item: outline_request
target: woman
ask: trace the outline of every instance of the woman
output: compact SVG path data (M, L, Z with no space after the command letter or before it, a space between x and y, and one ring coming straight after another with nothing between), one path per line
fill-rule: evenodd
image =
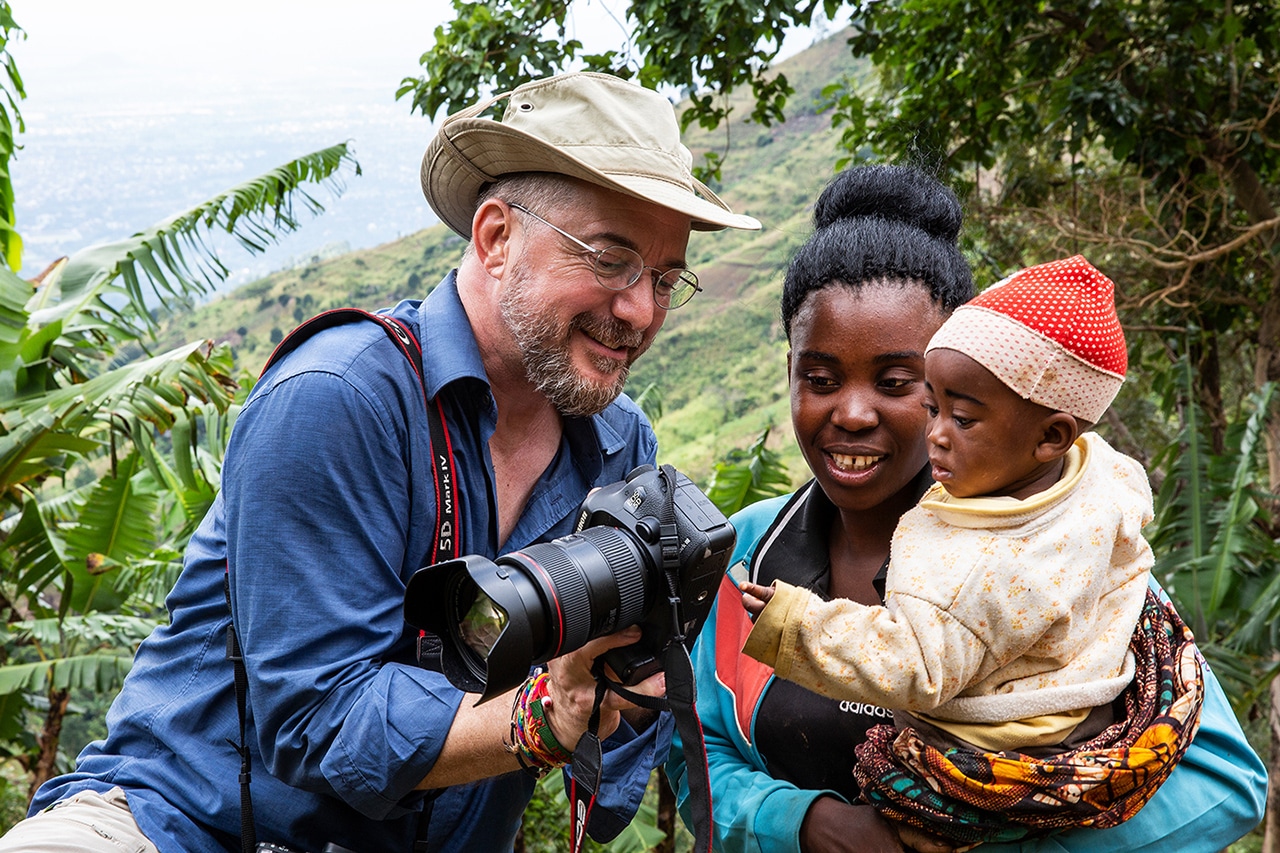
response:
M853 776L854 750L871 726L892 720L890 710L826 699L773 676L771 669L739 653L750 624L732 577L738 575L766 585L779 578L829 596L878 605L892 534L898 520L928 486L923 371L925 346L950 311L973 296L970 273L956 246L962 212L954 196L936 181L910 168L880 166L854 169L839 175L821 195L815 209L816 231L790 264L783 290L782 315L790 346L788 364L794 432L814 478L793 495L756 504L732 518L739 535L732 568L694 650L699 709L705 734L717 850L725 851L947 851L948 845L893 827L860 801ZM1218 851L1261 820L1267 790L1264 768L1245 740L1215 679L1206 669L1206 700L1199 733L1177 770L1138 816L1111 830L1080 829L1017 845L983 845L983 851ZM686 820L690 806L684 754L677 741L667 770Z

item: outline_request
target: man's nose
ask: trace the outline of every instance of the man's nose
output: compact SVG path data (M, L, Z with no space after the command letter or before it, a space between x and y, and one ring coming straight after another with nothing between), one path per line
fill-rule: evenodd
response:
M655 312L660 310L654 301L654 272L646 269L632 286L620 291L615 292L612 307L612 312L616 318L637 330L647 329L653 322Z

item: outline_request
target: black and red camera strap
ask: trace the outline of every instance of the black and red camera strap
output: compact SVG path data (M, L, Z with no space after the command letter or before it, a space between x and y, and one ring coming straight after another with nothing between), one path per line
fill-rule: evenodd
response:
M598 734L601 702L609 689L636 705L650 710L671 711L685 757L690 807L690 820L694 841L692 853L711 853L713 830L709 773L704 736L696 707L696 682L692 664L685 642L683 609L679 589L679 536L675 518L674 499L677 483L675 467L664 465L659 469L667 486L660 519L663 573L668 586L672 637L662 654L666 688L666 697L656 698L637 693L614 681L604 672L602 659L598 659L593 670L597 686L588 728L574 749L569 797L571 809L571 853L581 853L586 828L602 776L602 749Z
M433 401L429 398L424 373L421 344L407 324L391 316L348 307L325 311L304 322L289 333L275 348L263 366L261 374L311 336L327 328L363 320L373 321L380 325L411 364L419 381L428 417L436 497L437 518L430 559L432 563L460 556L459 496L456 486L456 474L451 443L445 423L442 401L438 397Z

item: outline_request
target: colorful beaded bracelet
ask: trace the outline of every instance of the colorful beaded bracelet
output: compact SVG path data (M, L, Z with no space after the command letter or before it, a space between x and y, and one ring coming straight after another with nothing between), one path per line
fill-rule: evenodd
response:
M508 751L515 755L524 769L539 779L552 769L571 763L572 753L561 745L556 738L547 719L543 703L548 694L549 674L540 673L529 678L517 692L513 702L510 741L504 740L504 745Z

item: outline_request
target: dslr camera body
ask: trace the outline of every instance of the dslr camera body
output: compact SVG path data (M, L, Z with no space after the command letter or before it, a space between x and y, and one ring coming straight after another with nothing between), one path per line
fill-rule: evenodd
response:
M441 672L458 688L481 695L480 703L519 685L527 678L531 667L577 649L590 640L636 624L642 629L638 643L608 652L602 657L622 684L631 686L660 670L663 651L678 640L690 648L710 610L737 538L731 523L689 479L669 465L658 469L645 465L631 471L624 480L593 491L582 503L574 532L549 542L537 543L492 560L472 555L423 567L412 576L406 590L404 609L406 622L441 639Z

